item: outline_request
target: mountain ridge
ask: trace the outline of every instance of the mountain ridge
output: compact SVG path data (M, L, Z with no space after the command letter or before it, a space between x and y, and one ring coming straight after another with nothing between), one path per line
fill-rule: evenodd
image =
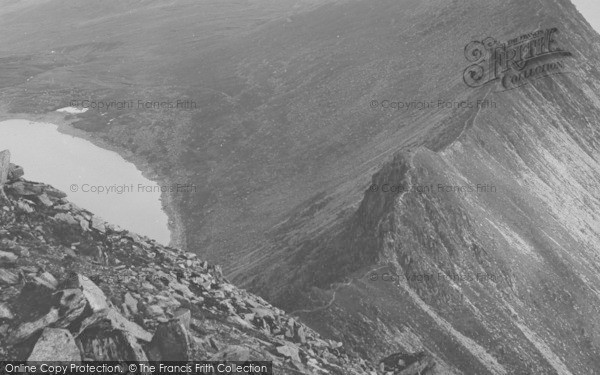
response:
M461 341L462 332L484 344L484 350L499 360L508 372L530 371L534 373L590 373L597 369L598 333L590 317L597 314L597 295L592 277L598 245L597 221L598 193L591 183L598 180L598 122L598 75L590 61L598 59L598 48L583 54L574 39L564 44L575 53L576 68L567 75L533 81L518 92L499 93L494 96L506 115L492 109L445 118L462 129L442 144L432 139L410 156L398 155L375 175L370 186L402 185L406 193L366 192L360 207L368 206L373 216L360 217L360 208L355 215L369 230L347 230L348 240L305 240L314 253L328 253L313 263L321 276L302 275L308 280L307 298L294 304L301 306L316 298L315 309L304 308L299 315L310 324L342 337L360 351L365 347L361 341L372 335L374 341L382 341L385 333L375 329L379 324L387 331L408 323L414 331L425 334L427 323L395 312L379 299L370 296L376 292L363 281L358 285L339 287L345 275L356 281L352 275L367 264L389 266L391 274L409 282L409 297L389 291L383 299L414 303L422 313L433 306L437 313L429 316L445 331L445 320L453 327L448 336ZM273 290L267 297L283 306L292 305L299 292L288 295L272 287L281 278L298 278L302 272L294 270L295 258L287 262L281 256L273 263L284 272L271 271L273 277L265 282L250 280L258 291ZM437 194L433 191L410 192L410 180L424 187L441 183L445 186L494 185L498 194ZM478 366L469 357L475 357L480 366L487 361L464 343L465 354L440 355L467 373ZM349 300L379 307L387 323L368 315ZM549 221L531 226L547 206L562 211L549 213ZM322 321L353 321L351 330L340 326L325 328ZM398 205L414 210L421 205L432 211L424 214L400 212ZM427 345L446 351L451 344L441 346L438 332ZM524 307L526 316L543 334L537 333L521 321ZM552 322L541 312L531 311L542 306L556 314ZM574 359L577 354L565 349L565 342L579 347L582 358ZM411 275L434 275L427 283L411 279ZM414 155L419 155L420 168L406 168ZM329 233L329 238L343 237L344 229L337 228ZM540 277L526 274L537 260ZM471 289L497 284L484 295ZM499 369L483 366L476 373L493 373ZM579 217L583 226L563 221L569 217ZM491 223L492 232L478 233L481 229L486 221ZM448 275L458 274L470 276L466 281L461 278L455 282ZM566 208L558 197L567 197L574 204ZM574 285L561 287L556 283L565 278ZM479 271L491 278L473 281ZM527 169L534 174L524 173L525 180L513 177ZM538 292L545 301L537 300L532 289L543 288ZM473 217L478 201L486 202ZM580 174L567 173L567 163ZM331 291L335 292L337 306L331 302ZM361 245L366 238L373 238L371 245ZM571 235L558 228L566 224ZM550 189L561 191L554 199ZM388 207L387 213L378 211L377 207ZM353 265L349 270L339 271L347 264ZM392 340L397 345L407 345L401 340ZM540 178L547 187L533 182ZM508 249L521 249L522 254L514 253ZM445 275L440 281L437 275L441 270ZM448 228L447 220L458 221ZM568 38L579 39L578 34L570 34ZM474 260L467 268L462 262ZM498 226L497 220L510 220ZM566 24L563 35L571 31ZM410 244L403 242L415 235ZM561 233L560 239L549 233ZM560 7L567 2L553 2ZM518 220L522 228L513 227ZM375 354L379 347L373 347L371 353ZM510 209L499 209L505 203ZM510 333L501 334L498 327ZM510 151L501 151L507 144ZM503 141L493 140L500 135ZM523 264L515 263L514 256Z

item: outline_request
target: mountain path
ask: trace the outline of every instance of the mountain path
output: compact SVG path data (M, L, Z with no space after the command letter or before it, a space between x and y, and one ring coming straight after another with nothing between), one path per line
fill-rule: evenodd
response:
M290 313L290 315L295 315L299 313L307 314L316 312L328 309L330 307L334 304L337 297L337 292L342 288L351 285L355 280L359 280L364 278L371 273L387 266L379 266L366 272L364 275L358 278L350 280L344 283L337 283L336 287L334 288L332 296L327 304L321 306L314 309L306 309L296 310Z
M300 313L308 314L316 312L325 310L329 308L334 304L337 297L337 293L341 288L346 287L352 284L355 280L359 280L364 278L371 273L387 266L378 266L368 271L361 277L352 279L344 283L338 283L334 289L332 296L329 301L325 305L312 309L304 309L296 310L290 313L290 315L294 315ZM413 151L409 159L409 168L406 173L408 181L408 186L406 190L401 193L397 199L398 201L402 200L407 192L411 191L413 186L411 172L415 169L414 164L414 157L417 151Z

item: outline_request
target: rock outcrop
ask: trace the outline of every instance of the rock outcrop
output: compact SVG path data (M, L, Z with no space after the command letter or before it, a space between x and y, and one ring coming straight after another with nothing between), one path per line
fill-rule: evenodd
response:
M2 185L6 183L9 171L10 161L10 152L7 150L3 150L5 151L0 151L0 185Z

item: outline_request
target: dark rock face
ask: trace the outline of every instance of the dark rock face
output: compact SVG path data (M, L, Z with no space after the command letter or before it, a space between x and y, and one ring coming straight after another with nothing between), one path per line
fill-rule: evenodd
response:
M7 150L2 150L4 151L0 151L0 186L6 183L8 177L10 166L10 152Z

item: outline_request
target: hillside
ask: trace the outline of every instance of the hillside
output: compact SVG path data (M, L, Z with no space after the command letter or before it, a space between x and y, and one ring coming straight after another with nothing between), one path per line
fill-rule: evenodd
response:
M469 101L492 99L496 107L458 110L412 117L413 124L429 131L421 143L396 142L395 149L404 149L374 174L357 209L326 226L314 224L325 215L335 199L349 199L339 191L323 195L301 207L288 220L271 232L270 245L263 246L259 258L254 251L241 264L252 263L251 270L236 268L235 277L295 313L312 326L346 342L363 355L373 356L392 347L414 350L426 347L464 373L491 374L535 373L584 374L599 372L600 331L595 318L599 310L598 250L600 246L599 198L600 162L598 42L598 36L567 1L551 1L538 10L516 0L488 8L500 20L510 20L505 26L478 25L495 31L493 37L503 42L532 30L559 27L564 48L574 54L566 62L570 73L534 80L521 88L500 92L494 84L466 90L459 73L467 65L453 39L441 49L427 48L422 52L445 56L446 69L455 75L431 74L439 81L437 88L468 96ZM478 30L473 12L440 12L440 20L463 30ZM435 45L433 27L420 41L424 45ZM427 87L427 78L422 78L418 89L438 95L439 91ZM400 187L398 191L381 191L385 185ZM539 18L539 23L524 22L534 14ZM484 30L474 40L490 36ZM432 54L422 61L437 61Z

